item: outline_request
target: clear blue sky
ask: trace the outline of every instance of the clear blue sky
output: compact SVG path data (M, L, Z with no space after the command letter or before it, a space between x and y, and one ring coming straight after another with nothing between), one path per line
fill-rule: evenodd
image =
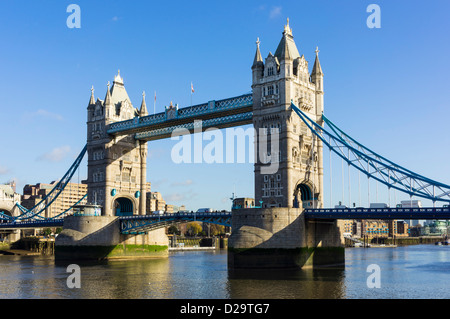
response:
M96 97L104 98L107 83L120 70L133 105L139 107L143 89L147 92L147 105L151 112L153 93L157 92L157 113L172 101L182 107L190 104L190 82L195 84L194 104L243 94L251 91L251 66L255 51L255 40L259 36L263 58L275 51L288 16L298 49L312 65L316 45L320 50L320 58L325 77L325 112L329 118L362 143L395 162L430 178L450 184L449 144L450 70L450 25L448 1L220 1L149 1L145 2L105 1L2 1L0 5L0 36L2 40L0 85L2 136L0 140L0 182L16 179L20 193L26 183L51 182L64 174L86 142L86 110L92 84ZM176 205L185 204L191 210L199 207L230 208L230 195L235 188L237 196L253 196L253 164L173 164L169 154L176 141L164 140L149 143L148 178L154 191L160 191L168 202ZM81 29L69 29L66 25L67 5L77 3L81 9ZM366 8L372 2L381 7L381 29L368 29ZM334 170L333 201L339 200L339 171ZM86 176L86 165L80 171L81 179ZM324 188L329 188L327 175Z

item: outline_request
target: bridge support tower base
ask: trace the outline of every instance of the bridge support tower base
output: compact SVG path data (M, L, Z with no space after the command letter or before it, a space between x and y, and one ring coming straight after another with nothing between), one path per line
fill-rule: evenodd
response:
M253 268L258 269L293 268L318 268L325 267L344 268L345 262L344 240L341 221L335 220L323 221L309 220L305 219L301 209L295 208L254 208L250 209L238 209L232 211L232 233L228 242L228 268L233 269Z
M64 223L63 230L58 236L55 241L55 260L93 260L116 259L148 258L161 257L168 257L168 249L169 241L164 228L151 231L145 234L133 235L125 235L120 233L120 222L118 217L110 216L70 216L65 218Z

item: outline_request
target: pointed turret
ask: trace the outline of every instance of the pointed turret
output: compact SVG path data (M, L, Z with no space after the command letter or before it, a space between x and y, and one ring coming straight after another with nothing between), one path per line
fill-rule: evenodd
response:
M145 90L142 94L142 101L140 109L139 114L140 117L148 115L148 113L145 100Z
M287 25L285 25L282 38L274 54L280 62L284 60L294 60L300 56L297 48L292 34L292 30L289 26L289 17L287 20Z
M316 56L315 60L311 74L311 77L315 77L321 75L319 76L323 76L323 74L319 59L318 55L319 51L317 46L316 48ZM313 81L314 83L316 82L314 81Z
M94 92L94 88L92 85L91 90L91 94L90 98L89 105L94 105L95 103Z
M255 83L260 80L259 79L263 77L264 69L264 64L260 50L260 42L258 37L256 43L257 47L252 67L253 79L253 83Z
M321 118L324 108L324 75L320 63L318 55L319 51L317 46L315 52L316 56L311 75L311 80L315 85L315 95L316 111L316 115L321 119L317 122L321 125L323 124Z
M257 48L254 59L253 63L252 68L259 66L262 66L264 64L263 61L262 56L260 50L260 42L258 37L256 43L257 44Z
M107 86L107 90L104 102L104 105L110 105L111 103L111 96L110 87L110 83L108 80Z

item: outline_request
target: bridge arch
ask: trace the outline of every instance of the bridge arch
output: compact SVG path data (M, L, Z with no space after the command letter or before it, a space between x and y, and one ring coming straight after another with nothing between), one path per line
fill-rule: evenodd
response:
M296 208L312 208L314 197L314 187L310 181L309 180L305 180L297 184L294 190L294 196L293 207Z
M117 216L132 216L134 212L135 204L133 200L128 197L125 196L121 196L114 199L113 202L114 215Z
M12 217L13 216L12 211L6 209L0 208L0 213L1 213L8 216ZM0 223L8 222L7 220L1 219L0 218Z

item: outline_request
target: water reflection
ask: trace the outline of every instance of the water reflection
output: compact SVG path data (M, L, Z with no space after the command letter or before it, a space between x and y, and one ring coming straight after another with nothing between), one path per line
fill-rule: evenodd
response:
M345 273L344 269L331 269L326 269L274 270L228 270L228 277L227 288L230 298L243 299L241 298L275 299L279 298L284 299L337 299L345 297L345 287L344 283Z
M173 253L169 258L124 260L88 263L79 263L81 270L81 289L71 289L67 287L67 267L70 263L55 262L52 257L32 256L0 256L0 298L26 299L30 298L111 299L248 299L285 299L398 298L450 298L450 255L448 246L421 245L412 247L356 249L346 249L346 264L344 269L260 270L229 270L227 266L227 251ZM379 264L381 271L381 289L369 289L366 282L368 276L367 267L372 264Z

